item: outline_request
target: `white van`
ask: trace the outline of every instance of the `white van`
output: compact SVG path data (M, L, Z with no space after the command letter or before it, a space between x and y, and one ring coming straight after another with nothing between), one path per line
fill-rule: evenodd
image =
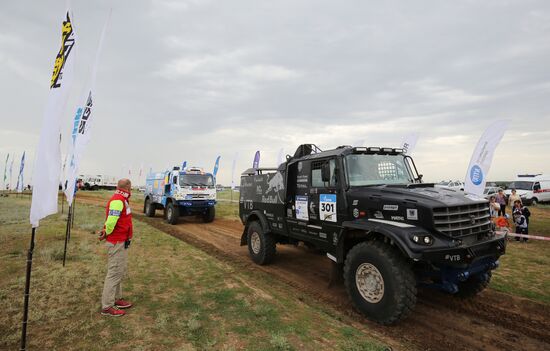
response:
M535 205L540 202L550 201L550 176L539 174L524 174L522 175L517 175L516 179L511 183L509 185L505 193L508 197L510 195L512 189L516 189L517 193L521 198L523 203L527 205Z

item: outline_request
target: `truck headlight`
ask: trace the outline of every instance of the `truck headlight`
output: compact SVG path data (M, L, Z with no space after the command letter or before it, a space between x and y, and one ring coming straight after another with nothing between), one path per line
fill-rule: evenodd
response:
M420 245L424 245L428 246L433 244L434 240L432 236L428 234L416 234L412 236L411 235L411 240L415 243Z

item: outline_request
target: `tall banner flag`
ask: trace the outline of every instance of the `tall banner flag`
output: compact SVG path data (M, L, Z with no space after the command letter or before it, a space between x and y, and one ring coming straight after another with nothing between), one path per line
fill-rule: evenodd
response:
M183 161L181 169L183 172L185 170L187 163L187 161Z
M418 136L416 133L412 133L405 136L402 142L401 147L403 150L405 155L409 155L410 156L415 147L418 140Z
M25 151L22 156L20 164L20 168L17 181L16 189L18 193L21 193L23 191L24 185L24 176L23 176L25 161Z
M258 169L259 168L260 156L260 151L258 150L255 155L253 163L253 167L254 169Z
M213 177L216 178L219 167L219 163L221 155L220 157L219 155L216 159L213 171Z
M238 157L238 152L236 152L232 163L231 184L231 190L235 190L235 178L236 164Z
M495 150L502 138L510 122L501 120L490 125L484 132L478 142L474 151L466 174L464 191L475 195L482 196L483 194L486 182L486 177L489 171Z
M9 158L9 154L8 152L5 162L4 170L3 183L4 189L6 189L7 183L7 167Z
M15 157L15 155L13 155L12 158L10 165L9 176L9 189L7 190L13 190L13 182L12 184L13 176L13 165Z
M90 83L90 87L85 94L82 105L77 108L73 123L72 130L71 148L68 167L66 171L66 185L65 193L68 204L72 204L75 191L76 182L79 170L80 161L85 149L91 138L91 128L93 121L94 94L98 67L104 39L110 22L111 14L110 10L107 19L102 30L91 73Z
M277 167L281 164L283 163L283 159L284 149L282 148L280 148L277 158Z
M33 173L33 179L34 183L30 216L30 221L34 229L38 227L40 219L57 212L57 201L60 173L61 155L59 143L61 119L66 106L68 95L73 79L74 53L77 42L68 9L62 23L61 40L61 46L57 54L50 83L50 90L43 118L41 133L37 149Z

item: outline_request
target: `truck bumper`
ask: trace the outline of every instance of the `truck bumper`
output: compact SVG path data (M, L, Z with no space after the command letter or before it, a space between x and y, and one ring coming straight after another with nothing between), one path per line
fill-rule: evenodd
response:
M196 215L205 213L207 209L215 206L216 202L215 200L196 200L192 201L186 200L177 201L180 210L180 215L183 216Z
M476 279L488 280L489 272L495 269L499 266L499 257L505 253L506 245L506 235L498 235L494 238L468 247L460 247L441 250L428 251L423 254L421 260L429 262L432 268L419 271L421 280L428 278L431 283L423 285L445 291L453 294L459 291L459 284L466 281L471 278Z
M497 235L493 238L470 246L459 246L454 248L438 249L432 251L428 249L424 251L419 259L421 261L427 261L437 266L445 266L459 268L465 268L473 265L477 262L485 259L491 257L496 260L505 253L506 247L506 239L505 235Z

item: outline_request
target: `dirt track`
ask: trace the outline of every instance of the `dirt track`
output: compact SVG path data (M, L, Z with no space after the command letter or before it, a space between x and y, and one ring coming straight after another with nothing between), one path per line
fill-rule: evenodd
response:
M550 350L550 334L548 327L550 312L549 306L506 294L499 293L490 289L482 293L474 300L465 301L427 289L419 291L418 303L412 316L394 326L385 327L369 321L353 310L342 283L328 287L330 265L330 261L323 255L304 248L278 245L276 261L268 266L260 266L253 264L249 258L246 246L240 247L240 238L243 228L240 222L222 219L217 219L210 225L183 218L178 226L167 225L161 218L159 210L156 218L148 218L136 212L136 219L143 221L171 235L195 246L239 268L253 269L265 272L303 293L306 297L311 297L328 304L344 312L363 325L364 329L377 334L395 348L400 348L399 345L408 345L423 350ZM86 202L99 203L91 199L85 199Z

